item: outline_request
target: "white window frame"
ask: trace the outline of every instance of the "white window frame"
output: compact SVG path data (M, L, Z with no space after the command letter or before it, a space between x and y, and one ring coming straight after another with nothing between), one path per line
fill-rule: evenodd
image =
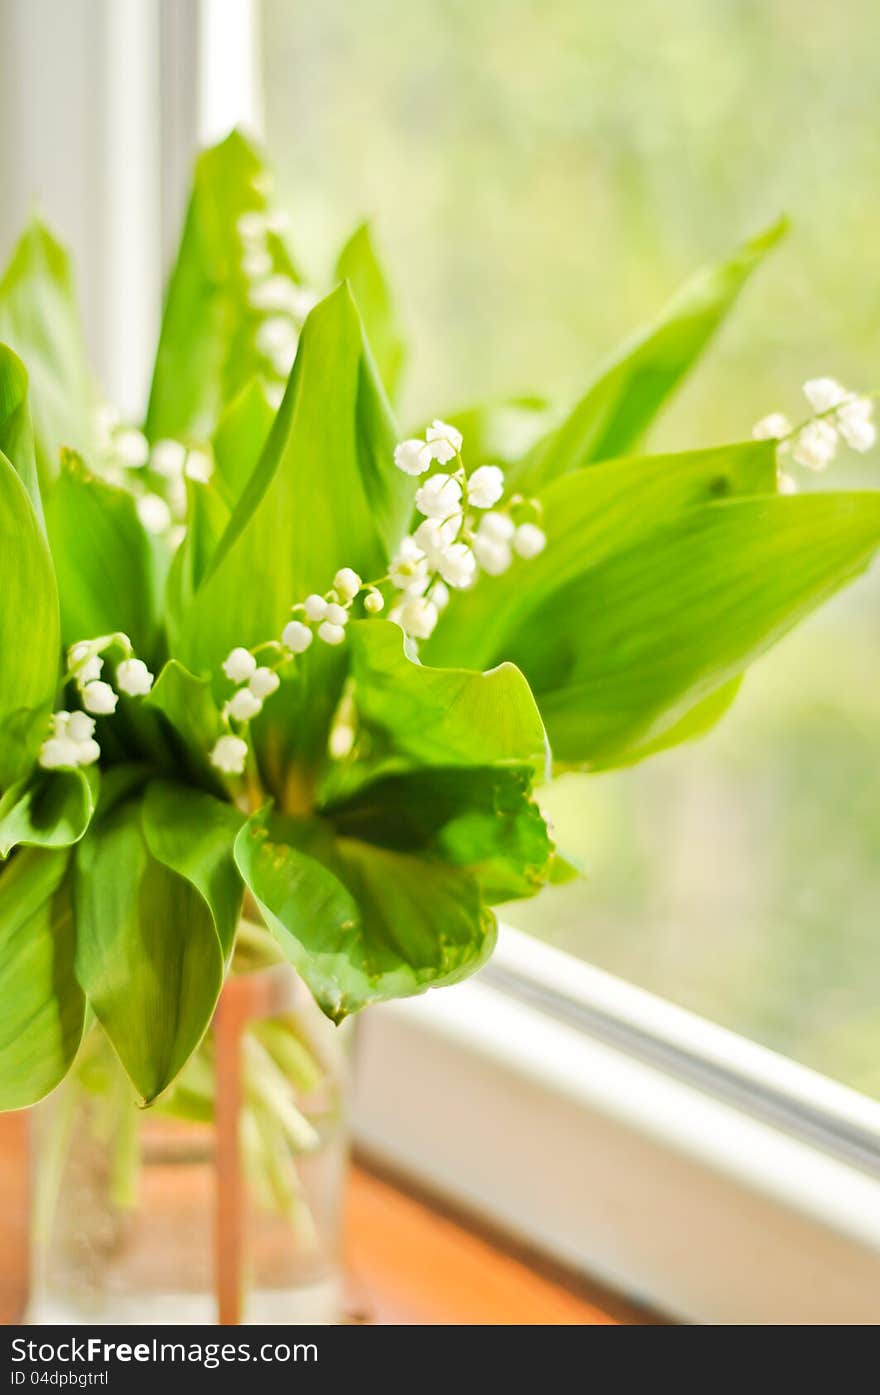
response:
M564 1262L672 1316L691 1322L847 1324L880 1322L880 1105L772 1053L513 930L503 930L495 958L475 980L369 1011L359 1025L354 1119L357 1142L383 1160ZM0 37L5 52L16 52L16 79L0 93L4 129L15 134L15 158L4 174L6 218L24 216L34 181L84 273L85 308L95 360L113 398L135 416L142 410L163 282L180 224L186 181L197 145L236 124L260 133L258 0L5 0ZM3 254L15 229L0 221ZM64 43L41 42L62 26Z

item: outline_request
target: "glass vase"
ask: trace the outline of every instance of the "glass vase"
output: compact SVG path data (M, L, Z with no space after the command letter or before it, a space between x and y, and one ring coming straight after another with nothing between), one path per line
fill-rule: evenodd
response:
M28 1319L31 1323L186 1324L332 1323L341 1316L341 1218L347 1151L345 1112L349 1066L348 1033L327 1021L290 966L276 965L229 977L207 1038L169 1091L148 1109L140 1109L110 1046L97 1028L92 1030L69 1077L34 1113L31 1285Z

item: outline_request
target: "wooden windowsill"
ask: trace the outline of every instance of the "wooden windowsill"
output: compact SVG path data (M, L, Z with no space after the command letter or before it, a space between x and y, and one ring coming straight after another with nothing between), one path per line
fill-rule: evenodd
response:
M605 1325L645 1323L653 1320L605 1292L571 1278L448 1211L439 1203L380 1173L366 1160L358 1160L350 1174L346 1215L347 1321L387 1324L466 1325L552 1324L557 1325ZM27 1122L24 1114L0 1115L0 1248L5 1258L0 1270L0 1325L21 1322L27 1294Z

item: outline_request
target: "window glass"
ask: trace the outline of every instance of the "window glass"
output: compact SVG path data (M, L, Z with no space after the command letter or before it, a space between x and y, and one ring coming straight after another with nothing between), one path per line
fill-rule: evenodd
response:
M793 235L761 273L708 359L665 415L652 446L690 446L747 436L754 420L775 409L796 415L801 380L827 372L863 391L880 385L877 327L880 296L874 253L880 221L880 87L876 80L880 14L874 0L807 6L800 0L680 0L670 7L643 0L616 7L590 0L377 0L368 5L263 0L267 133L302 262L321 280L351 227L368 215L391 271L411 348L401 417L405 424L493 394L536 392L565 403L580 391L601 356L656 311L682 278L784 209L794 218ZM736 707L711 737L629 771L560 780L546 798L566 848L584 857L590 877L509 909L509 921L869 1092L880 1093L880 1031L876 1011L880 874L878 586L875 578L847 594L751 671ZM836 463L835 484L876 483L880 457Z

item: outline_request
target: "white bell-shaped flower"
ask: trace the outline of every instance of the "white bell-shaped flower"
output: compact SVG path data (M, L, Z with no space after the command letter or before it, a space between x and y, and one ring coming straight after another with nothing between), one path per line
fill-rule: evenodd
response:
M80 686L100 678L103 667L103 660L98 654L93 654L78 666L76 672L76 679Z
M432 456L428 447L425 442L417 438L410 438L398 444L395 448L393 457L395 465L406 474L413 476L421 475L429 468L432 462Z
M344 626L348 623L349 615L347 609L336 603L327 603L325 619L330 623L337 626Z
M467 483L468 501L474 508L485 509L492 508L502 497L504 490L504 473L498 466L486 465L478 468L469 478Z
M798 464L815 471L823 471L834 457L838 444L838 436L834 427L825 419L818 419L809 423L799 432L792 449L792 457Z
M431 518L444 519L457 513L460 509L462 493L461 486L458 480L448 474L438 473L427 480L416 492L415 503L417 510L425 516Z
M258 715L262 708L262 701L249 688L245 687L238 690L226 704L226 712L237 721L246 722Z
M101 752L98 742L91 737L74 743L76 756L76 762L78 766L86 766L94 764L99 760Z
M149 693L153 683L153 675L142 660L135 658L131 658L117 665L116 674L117 687L123 692L131 696L141 696Z
M55 714L55 729L54 733L56 736L65 735L75 742L85 742L93 737L96 725L93 717L82 711L76 711L69 714ZM63 732L58 729L58 719L62 716L67 718Z
M480 520L478 531L480 535L498 542L509 542L514 535L515 527L513 520L505 513L491 511L484 514Z
M778 440L789 435L792 429L791 424L786 416L781 413L772 413L756 422L752 430L752 437L756 440Z
M384 607L384 600L380 592L376 591L370 591L364 599L364 608L370 614L374 615L380 613Z
M524 523L517 528L513 540L513 548L520 557L529 560L538 556L544 549L546 545L546 534L537 525L530 523Z
M481 569L491 576L497 576L507 571L512 563L513 555L509 544L478 533L473 542L473 550L477 561Z
M240 683L247 681L253 674L257 667L256 659L250 651L242 647L236 647L228 655L222 666L225 675L233 682Z
M326 620L319 627L317 632L320 640L329 645L334 646L341 644L344 640L346 631L343 625Z
M145 436L141 431L134 429L126 429L117 433L114 442L115 452L120 464L129 469L140 468L147 464L150 453L149 445Z
M38 764L45 769L51 769L74 768L78 763L78 743L63 737L52 736L41 744L38 754Z
M824 377L805 382L803 386L803 392L814 411L818 413L824 413L845 402L850 395L840 383L829 377Z
M426 588L429 578L428 562L413 537L405 537L402 542L396 556L389 569L389 578L396 589L420 595Z
M336 572L333 583L333 587L344 602L349 602L356 596L362 585L361 577L350 567L345 567Z
M257 667L255 672L251 677L248 684L249 691L256 698L262 701L276 691L280 685L280 679L276 672L265 666Z
M96 715L109 715L115 711L118 701L118 696L110 685L103 681L98 680L87 683L82 687L81 694L83 704L87 711Z
M136 506L139 519L147 531L153 534L159 535L167 531L171 524L171 514L168 503L156 493L150 492L137 497Z
M328 604L326 600L316 593L312 593L306 599L304 603L304 610L309 620L316 622L326 618Z
M876 428L872 419L873 404L869 399L854 397L841 406L835 415L835 422L841 434L850 448L859 452L870 450L876 442L877 436Z
M285 626L281 636L283 644L294 654L299 654L306 651L313 641L313 632L308 626L297 620L292 620Z
M247 744L242 738L228 734L220 737L216 742L212 750L210 759L213 765L224 773L231 774L241 774L244 770L248 749Z
M199 449L191 449L187 455L184 470L185 477L198 483L205 484L209 483L214 473L214 465L212 457L207 451Z
M418 527L413 535L415 543L424 554L429 570L438 571L448 548L457 540L461 524L461 514L456 514L446 519L427 518Z
M455 542L441 556L437 569L446 583L455 589L464 589L472 585L476 577L477 565L475 555L468 546L461 542Z
M154 444L150 453L150 465L158 473L169 478L179 476L182 472L186 459L187 451L185 446L182 442L172 439L161 439Z
M461 450L463 442L462 434L453 426L436 418L426 432L426 442L430 450L432 458L442 464L450 463Z
M423 597L409 596L392 616L408 636L415 639L428 639L433 632L439 617L439 611L433 602Z

